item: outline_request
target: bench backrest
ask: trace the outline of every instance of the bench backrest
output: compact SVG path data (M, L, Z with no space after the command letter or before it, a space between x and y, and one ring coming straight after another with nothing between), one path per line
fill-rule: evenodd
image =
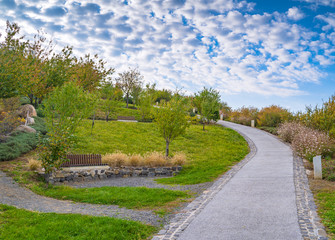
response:
M120 120L136 120L134 116L118 116L117 119Z
M99 154L68 154L67 157L69 160L65 162L60 166L63 167L82 166L103 166L108 164L103 164L101 161L101 155Z

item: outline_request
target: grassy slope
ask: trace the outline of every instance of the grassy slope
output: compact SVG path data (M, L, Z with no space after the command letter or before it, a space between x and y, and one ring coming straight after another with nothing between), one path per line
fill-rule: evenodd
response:
M173 178L160 180L160 182L182 184L193 184L211 181L229 169L230 166L242 159L248 152L248 146L246 142L242 137L232 130L217 126L206 126L206 131L202 131L202 126L196 125L192 125L184 135L174 140L169 147L172 154L179 151L183 151L187 155L189 162L184 168L180 175ZM154 151L164 152L165 148L165 142L156 129L154 124L148 123L133 123L96 121L92 136L90 127L92 122L86 120L79 130L79 137L84 140L73 150L78 153L101 153L99 154L111 153L119 150L125 153L138 153L143 154L147 152Z
M21 239L19 240L30 239L67 239L71 240L80 239L146 239L155 231L154 227L146 225L133 221L129 221L106 217L98 217L86 216L75 214L37 213L19 209L13 207L0 204L0 239L12 240Z

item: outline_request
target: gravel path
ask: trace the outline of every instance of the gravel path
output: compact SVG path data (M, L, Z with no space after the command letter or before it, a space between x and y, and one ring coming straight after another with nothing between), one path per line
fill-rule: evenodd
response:
M0 171L0 203L14 206L18 208L42 212L69 213L74 213L86 215L101 216L106 216L130 220L140 221L144 223L159 226L163 220L151 211L137 211L124 208L119 208L118 206L110 205L97 205L81 203L76 203L69 201L58 200L38 195L27 189L21 187L10 178Z

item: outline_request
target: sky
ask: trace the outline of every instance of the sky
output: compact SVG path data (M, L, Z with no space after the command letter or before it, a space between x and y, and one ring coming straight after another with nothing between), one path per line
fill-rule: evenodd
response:
M0 32L4 32L7 20L17 23L26 37L32 39L38 29L42 29L57 46L58 50L68 45L73 47L76 55L81 56L88 53L97 54L116 70L113 76L117 78L117 73L132 68L138 68L147 83L156 83L158 89L181 89L187 94L198 92L204 87L217 89L220 93L222 100L235 109L244 106L264 107L274 104L287 108L293 111L304 110L306 106L320 105L335 93L335 0L279 0L275 1L263 0L155 0L149 1L139 0L135 1L127 0L76 1L56 0L47 1L33 0L0 0Z

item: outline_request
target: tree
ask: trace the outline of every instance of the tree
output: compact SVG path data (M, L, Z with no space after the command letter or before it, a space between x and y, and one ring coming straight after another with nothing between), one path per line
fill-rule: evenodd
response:
M141 92L139 99L139 104L140 112L142 120L143 121L150 119L153 107L155 100L155 91L154 93L155 84L151 86L148 84L147 86L146 84L146 89Z
M90 116L95 106L94 97L72 82L69 82L60 87L56 88L44 102L44 113L48 131L47 138L42 141L41 148L40 159L42 160L42 164L45 169L46 173L48 173L55 169L59 168L61 164L67 160L66 155L76 141L76 131L82 120Z
M203 124L203 130L205 130L205 123L208 122L209 124L210 120L215 120L219 119L220 99L220 97L219 92L211 88L207 89L205 86L204 89L196 94L193 102L194 104L201 116L201 120Z
M169 146L172 141L177 137L183 134L189 126L188 118L186 112L187 106L183 98L173 98L171 101L160 104L160 106L153 111L154 122L158 128L160 133L166 141L166 157L170 156L169 155Z
M117 83L121 88L126 96L126 100L127 106L126 106L128 109L129 97L131 94L133 89L136 89L137 87L141 87L142 83L143 77L137 69L129 69L129 70L122 73L119 73L119 78L115 79L117 80Z
M120 90L111 83L105 83L100 90L101 94L102 108L105 112L106 116L106 120L108 123L110 113L115 109L117 105L117 101L119 96L119 94L118 94Z

